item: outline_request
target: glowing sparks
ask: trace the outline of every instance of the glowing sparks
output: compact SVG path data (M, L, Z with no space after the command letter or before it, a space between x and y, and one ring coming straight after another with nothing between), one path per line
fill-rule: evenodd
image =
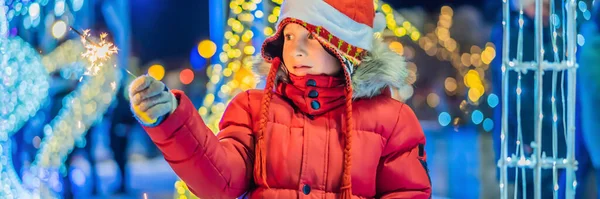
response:
M116 90L116 82L114 81L110 83L112 89L115 90Z
M95 42L90 40L90 30L88 29L80 33L76 31L81 37L81 41L86 49L85 53L82 53L82 57L86 58L90 62L90 66L87 69L85 75L96 75L101 68L104 64L104 62L110 59L111 55L118 53L118 49L113 43L106 41L107 33L101 33L100 35L99 42Z

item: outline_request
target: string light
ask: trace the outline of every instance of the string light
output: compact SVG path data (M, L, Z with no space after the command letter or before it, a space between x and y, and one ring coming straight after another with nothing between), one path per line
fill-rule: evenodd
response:
M11 49L3 56L8 59L8 63L2 67L9 66L14 69L9 73L15 73L10 76L2 76L16 79L20 81L18 89L28 91L23 93L17 90L11 89L2 91L2 96L15 96L27 100L19 100L20 103L30 103L29 105L21 104L14 104L17 110L1 117L8 117L8 123L0 123L1 128L0 143L3 158L8 161L1 161L0 180L4 186L4 190L0 194L0 198L14 197L19 198L39 198L41 193L48 194L43 197L54 197L62 189L57 180L46 176L57 176L67 156L75 145L75 141L83 138L88 128L102 116L113 100L106 100L107 97L111 99L115 96L115 87L120 75L114 67L106 67L98 72L96 76L91 76L84 81L63 100L63 107L52 121L44 127L44 137L39 145L40 149L37 153L34 161L26 172L33 180L23 180L23 184L12 167L12 160L9 143L5 141L11 135L5 133L13 133L39 108L39 104L46 98L49 74L55 71L66 70L76 73L83 71L90 64L78 54L86 49L79 41L67 41L46 56L40 59L38 53L25 42L17 37L9 40L3 39L1 45L11 47L3 49ZM112 65L114 59L110 59L105 62ZM30 78L39 79L34 81Z
M474 45L468 48L469 51L461 54L461 49L454 38L452 38L449 31L453 23L452 19L454 12L452 8L448 6L444 6L441 8L439 20L436 28L431 32L423 35L408 21L400 15L396 14L390 5L384 3L380 6L380 10L386 15L387 28L393 32L396 37L402 37L406 36L410 37L410 41L417 43L426 54L430 56L435 56L442 61L449 61L458 70L459 74L463 79L463 85L467 87L467 98L471 104L476 107L479 103L479 100L486 92L485 86L487 81L484 76L485 72L489 67L489 65L496 56L495 46L491 43L487 42L483 49L478 46ZM456 95L459 87L453 79L445 79L444 86L448 95ZM392 41L389 47L397 52L399 45ZM407 49L403 48L401 53L408 58ZM470 67L475 67L470 70L463 70ZM376 5L379 2L375 1Z
M64 37L67 31L67 25L64 21L60 20L57 21L53 23L51 30L52 28L52 36L57 39Z

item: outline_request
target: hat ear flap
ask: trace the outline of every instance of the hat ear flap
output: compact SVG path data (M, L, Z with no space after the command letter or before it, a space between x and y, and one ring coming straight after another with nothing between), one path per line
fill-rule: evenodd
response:
M377 12L375 15L374 19L373 28L373 32L381 32L386 28L387 24L385 17L383 13Z

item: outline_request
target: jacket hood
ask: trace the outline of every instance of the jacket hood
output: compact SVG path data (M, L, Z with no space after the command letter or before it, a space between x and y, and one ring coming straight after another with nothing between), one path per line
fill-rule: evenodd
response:
M400 88L407 84L408 71L404 57L393 51L381 39L373 38L373 49L367 53L352 75L353 99L364 98L370 98L379 95L384 88ZM266 78L270 68L272 65L259 56L255 59L255 63L253 69L255 75L262 79ZM276 83L287 80L287 73L280 67L277 73Z

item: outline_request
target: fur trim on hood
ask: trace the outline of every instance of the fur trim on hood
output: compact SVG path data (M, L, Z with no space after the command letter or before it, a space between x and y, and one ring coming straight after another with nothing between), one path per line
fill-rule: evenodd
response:
M364 98L370 98L379 95L382 89L387 87L394 88L400 88L407 84L408 71L404 57L393 51L380 39L373 38L373 49L367 53L352 75L353 99ZM255 60L255 63L253 69L255 75L264 80L268 74L271 64L265 61L262 57L258 56ZM276 84L280 81L287 81L287 75L285 71L280 68L277 73Z

